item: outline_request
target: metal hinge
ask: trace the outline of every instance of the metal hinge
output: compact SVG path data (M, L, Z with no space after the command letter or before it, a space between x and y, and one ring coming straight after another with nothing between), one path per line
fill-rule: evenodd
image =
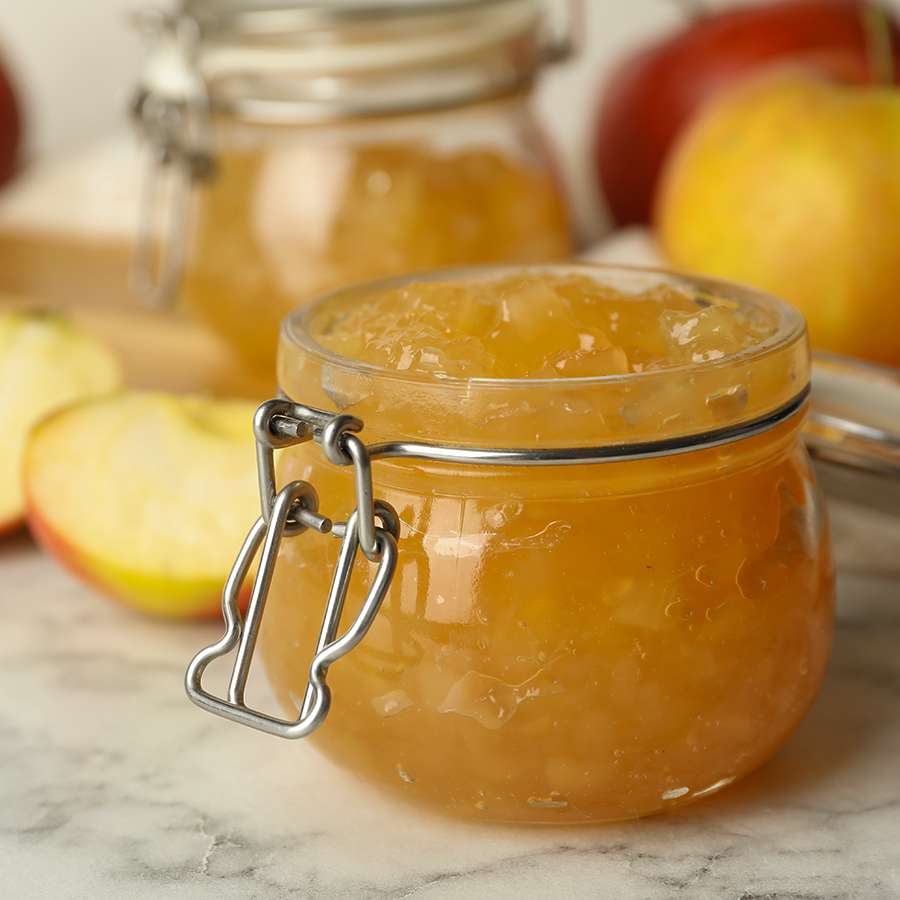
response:
M370 463L367 449L355 434L363 424L354 416L335 415L284 400L270 400L260 406L254 419L262 513L243 544L223 591L223 611L227 631L220 641L200 652L189 666L184 683L190 700L211 712L277 736L294 739L307 736L322 724L330 708L330 691L326 682L328 667L355 647L364 638L389 588L397 563L398 518L391 505L373 499ZM342 541L299 716L295 721L284 720L246 706L244 694L260 625L281 541L298 535L310 529L326 535L330 531ZM295 480L276 491L273 451L309 440L320 442L327 459L335 464L354 467L357 506L346 522L335 523L318 513L318 498L312 484ZM358 550L377 567L368 593L349 627L338 636L338 629ZM202 677L210 662L237 650L226 698L215 697L202 687ZM237 599L258 551L261 555L245 618L241 616Z

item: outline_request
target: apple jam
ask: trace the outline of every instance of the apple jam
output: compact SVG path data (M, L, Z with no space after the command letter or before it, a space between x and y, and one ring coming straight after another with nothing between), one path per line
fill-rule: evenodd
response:
M339 3L279 2L276 9L244 0L181 0L176 24L151 12L139 19L150 52L131 105L153 160L131 281L155 304L176 297L229 340L260 370L272 373L280 319L315 294L361 279L442 266L488 262L534 263L569 257L572 246L568 214L557 167L531 105L536 79L546 67L570 55L578 17L562 15L544 0L491 0L414 3L404 0L344 0Z
M274 137L272 143L247 150L224 150L218 155L215 173L196 190L190 248L182 285L182 301L251 359L270 369L280 321L298 304L323 291L366 278L442 266L484 262L531 262L566 258L572 248L567 212L559 186L548 165L538 158L477 145L446 152L422 142L354 144L279 143Z
M803 319L789 306L747 288L649 271L568 265L528 271L486 270L341 289L295 312L284 325L278 376L284 393L301 404L361 417L363 442L404 441L474 448L613 448L611 460L537 465L463 463L427 458L372 458L373 492L400 516L399 563L382 607L361 644L330 668L331 712L310 740L327 756L373 783L438 812L512 822L571 823L634 817L676 807L717 791L761 765L783 744L811 706L825 675L833 626L833 573L825 512L800 435L810 363ZM339 542L306 534L283 541L257 645L272 685L290 719L299 715ZM311 441L282 452L278 483L298 478L313 483L326 515L345 519L355 505L352 470L329 463ZM375 568L360 558L351 585L345 620L359 607Z

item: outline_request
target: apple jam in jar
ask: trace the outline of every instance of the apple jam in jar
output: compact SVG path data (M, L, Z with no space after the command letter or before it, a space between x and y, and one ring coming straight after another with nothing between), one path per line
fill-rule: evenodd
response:
M310 736L321 752L371 782L434 811L507 822L570 823L628 818L674 808L715 792L758 767L782 745L810 708L826 672L833 630L833 569L825 510L801 439L811 362L803 319L792 307L749 288L651 270L569 265L525 270L498 268L367 283L331 293L298 310L283 324L278 372L284 400L264 433L284 436L276 483L314 486L321 511L345 523L364 516L358 476L368 460L376 516L399 537L354 566L340 628L318 638L330 585L344 545L317 534L283 537L269 590L250 605L247 646L255 644L287 719L259 716L253 725L285 737ZM194 700L241 722L248 717L190 688ZM308 420L316 440L304 439L292 415ZM381 572L394 545L393 576L384 588ZM384 590L379 610L365 613L377 591ZM348 625L360 609L369 630Z
M272 373L279 323L295 306L324 291L365 278L435 267L486 262L538 262L569 257L572 247L568 209L550 152L530 109L531 90L538 71L564 51L547 36L545 0L464 0L419 4L402 1L266 4L212 0L183 0L176 18L153 21L154 47L135 106L159 172L169 172L175 185L162 260L157 265L145 227L136 257L135 284L146 293L177 293L179 302L224 336L259 368Z

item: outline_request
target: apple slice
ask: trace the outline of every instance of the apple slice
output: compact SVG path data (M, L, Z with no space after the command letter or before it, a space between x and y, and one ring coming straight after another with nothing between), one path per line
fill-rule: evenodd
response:
M259 513L252 418L257 404L251 401L218 399L131 390L75 405L50 416L35 429L26 449L23 471L29 527L43 548L83 580L126 605L160 617L191 618L214 614L219 609L222 588L243 540Z
M18 311L2 311L0 315L0 470L0 535L13 530L24 523L25 505L21 482L22 457L28 433L35 424L52 410L83 397L106 393L121 386L121 371L118 361L109 349L59 315Z

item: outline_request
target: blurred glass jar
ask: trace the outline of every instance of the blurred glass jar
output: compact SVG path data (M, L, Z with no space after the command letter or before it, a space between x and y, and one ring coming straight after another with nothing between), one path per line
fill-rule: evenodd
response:
M572 249L569 217L554 165L527 103L539 68L568 54L568 42L550 36L544 0L388 0L325 3L236 0L185 0L173 17L148 12L140 20L153 45L133 107L152 158L132 270L133 288L163 304L175 297L237 346L254 363L273 371L279 321L294 307L323 290L373 276L470 262L530 262L565 258Z

